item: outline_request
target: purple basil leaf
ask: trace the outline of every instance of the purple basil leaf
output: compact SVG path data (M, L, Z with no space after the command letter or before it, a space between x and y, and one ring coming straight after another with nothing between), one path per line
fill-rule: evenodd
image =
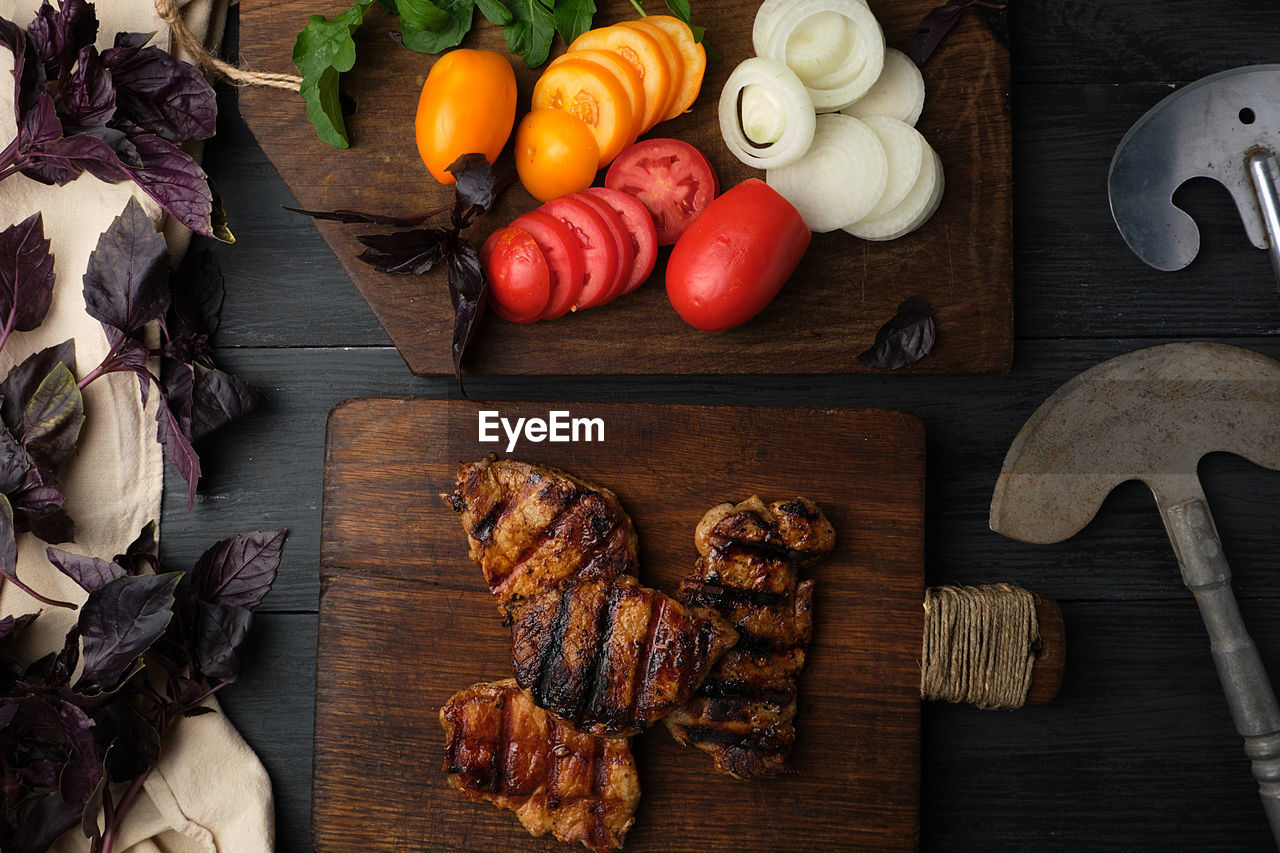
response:
M243 606L251 609L257 606L269 590L276 576L286 533L285 529L239 534L223 540L210 547L199 559L191 572L192 591L199 600L214 604Z
M188 440L192 440L191 419L195 365L181 364L166 364L164 376L164 394L166 402L170 409L177 427Z
M212 682L231 682L237 680L240 670L240 650L247 636L252 620L252 611L247 607L238 605L212 604L206 601L199 601L198 627L195 638L195 660L199 671Z
M81 49L74 69L58 91L59 114L62 118L65 126L69 124L77 129L106 124L117 111L117 96L112 71L107 68L93 45L87 45Z
M7 20L0 18L0 44L10 49L14 55L14 67L13 74L15 83L14 102L16 115L20 123L25 115L32 109L39 95L44 94L47 84L45 66L41 59L39 46L29 40L21 28Z
M157 555L156 530L156 524L153 519L143 526L139 534L123 554L114 555L113 561L131 575L137 575L145 572L160 573L160 561Z
M171 338L161 349L161 353L170 360L190 365L201 365L212 368L213 363L213 349L206 334L192 334L184 336Z
M935 8L928 13L919 26L915 35L909 55L917 65L923 65L932 55L946 35L960 19L964 10L973 0L949 0L946 4Z
M456 178L456 201L452 213L452 220L455 228L462 228L469 224L474 217L487 211L494 201L494 182L490 165L484 155L479 153L461 155L447 170Z
M95 714L94 739L99 752L104 755L107 774L112 782L124 782L136 779L152 767L158 759L160 750L160 737L156 729L126 702L113 702Z
M117 32L114 38L113 47L118 49L121 48L130 48L139 49L146 45L155 36L155 32L146 33L124 32Z
M178 328L197 334L209 336L217 330L225 294L224 281L221 271L208 250L194 252L188 252L181 265L170 275L170 288L173 299L173 309Z
M0 641L4 641L17 636L38 617L39 613L32 613L16 617L9 615L0 620Z
M86 838L95 840L101 838L101 830L98 824L99 816L103 810L105 792L111 780L109 773L105 773L85 803L82 811L81 830ZM109 762L112 751L109 746L107 751L103 758Z
M417 229L389 234L358 236L357 240L368 248L358 256L360 260L373 266L380 272L396 274L422 274L432 269L435 264L444 258L444 246L450 237L450 232L440 229Z
M10 370L0 386L0 396L4 396L0 408L0 417L8 427L16 429L21 422L22 412L36 389L57 363L61 362L74 372L75 364L75 344L73 338L61 343L45 348L33 354Z
M68 804L56 790L45 794L33 794L22 800L16 807L15 831L11 839L12 847L6 849L6 853L40 853L46 852L60 836L81 822L81 805Z
M9 496L15 513L15 528L17 532L31 532L43 541L50 543L66 542L74 539L74 523L64 507L65 499L60 490L39 467L30 470L22 487Z
M455 314L455 322L452 349L455 372L461 387L461 364L467 348L479 327L486 281L476 250L470 243L460 237L451 241L448 255L449 267L449 290Z
M38 212L0 232L0 322L5 330L30 331L42 324L50 306L55 278L50 242L44 235L42 214Z
M78 623L82 635L83 669L77 684L91 685L107 691L114 688L138 658L163 634L171 619L175 588L180 577L178 572L158 575L123 576L91 592L80 612Z
M134 197L130 199L124 210L100 237L83 277L86 311L104 324L131 335L151 321L164 316L169 304L168 277L169 254L165 242Z
M319 211L283 206L286 210L305 215L314 219L333 221L349 224L375 224L396 227L411 227L419 225L431 218L449 210L449 206L423 214L399 217L342 209L331 211Z
M63 130L61 122L57 115L55 103L46 92L37 93L30 109L24 112L19 121L17 135L21 151L25 153L35 150L42 145L63 137Z
M206 139L214 135L217 109L214 90L195 67L174 57L157 47L123 47L105 50L101 59L110 70L116 93L116 102L120 116L170 142L179 143L193 139Z
M206 174L190 155L158 136L146 134L129 137L144 165L140 167L124 167L135 182L181 224L201 235L218 238L212 229L211 220L213 201Z
M91 556L76 554L49 546L46 550L46 555L51 564L87 592L91 592L103 586L110 581L127 574L126 570L116 563Z
M919 360L929 354L935 343L936 331L933 312L928 303L921 298L912 296L899 305L896 315L879 329L873 346L858 356L858 360L868 366L885 369L895 369Z
M74 376L64 363L59 362L42 381L24 408L18 433L18 437L37 465L54 472L68 459L75 448L84 419L83 399Z
M80 634L78 626L73 625L65 636L63 649L55 656L49 675L49 685L61 688L69 684L71 676L74 672L78 664L80 655Z
M8 705L0 706L0 732L7 728L17 715L18 707L15 703ZM0 620L0 628L4 621L12 621L12 617L6 617L5 620Z
M104 768L96 753L93 730L94 722L82 709L71 703L64 703L59 710L64 732L70 749L67 761L59 778L59 789L64 799L69 803L83 807L103 777Z
M35 468L35 462L27 452L6 428L0 427L0 494L10 494L17 490L26 482L28 473Z
M7 498L0 495L0 572L6 577L17 582L16 568L17 560L17 547L14 526L13 510Z
M157 410L157 437L162 445L165 455L188 485L188 511L193 507L198 483L201 473L199 457L192 446L190 438L184 432L174 413L163 399Z
M189 433L192 441L197 441L230 422L241 417L256 408L262 400L262 394L251 384L235 376L216 369L209 369L197 364L194 368L194 383L191 400Z
M125 132L115 128L100 125L85 128L81 130L84 135L99 139L113 151L122 167L142 167L143 163L137 150Z
M99 26L92 3L81 0L61 0L57 11L45 0L28 30L28 35L39 49L42 60L48 68L51 77L68 74L82 48L95 43Z
M83 172L87 172L107 183L118 183L131 179L134 175L122 163L112 147L97 137L82 133L73 136L57 138L26 148L25 143L21 171L27 177L48 185L62 186L78 178Z

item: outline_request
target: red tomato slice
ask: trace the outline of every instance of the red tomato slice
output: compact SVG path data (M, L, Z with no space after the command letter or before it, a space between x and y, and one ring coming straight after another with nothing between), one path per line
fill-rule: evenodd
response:
M651 214L655 224L658 246L673 245L685 230L713 200L718 188L716 175L707 159L694 147L680 140L667 138L655 138L639 142L623 150L613 162L606 173L605 186L627 193L640 201Z
M574 193L571 198L596 210L605 220L614 239L619 261L613 283L603 304L609 302L626 292L634 264L635 256L634 247L622 218L607 204L597 198L580 193Z
M488 284L487 290L489 302L501 317L517 323L531 323L539 319L550 298L551 282L548 264L534 239L527 231L508 227L495 231L486 241L481 251L481 262L486 272Z
M569 312L577 303L581 295L585 276L585 260L582 248L577 239L563 222L537 210L523 214L511 223L511 227L526 231L531 235L541 250L549 268L551 279L551 295L540 319L556 319Z
M622 219L631 241L635 256L630 279L623 293L630 293L646 281L652 273L657 259L657 237L653 219L644 205L627 193L605 187L590 187L584 192L608 204Z
M619 263L618 250L609 226L603 216L594 209L567 195L541 205L539 210L563 223L577 239L584 253L585 269L583 289L576 305L577 309L594 307L604 303L616 278Z
M778 192L759 179L747 179L716 199L682 237L670 254L666 269L666 287L671 304L683 319L696 328L707 331L721 331L748 321L775 297L798 264L810 242L811 233L797 210Z

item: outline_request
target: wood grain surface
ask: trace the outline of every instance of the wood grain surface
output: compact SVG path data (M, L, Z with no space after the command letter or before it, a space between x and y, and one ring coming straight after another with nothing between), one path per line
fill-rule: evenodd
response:
M521 445L512 457L558 466L614 490L632 517L640 537L641 577L648 584L670 592L694 564L693 525L720 500L807 495L825 510L837 530L837 550L808 574L816 579L814 638L801 682L793 776L744 784L715 773L703 754L677 746L661 726L633 741L644 794L627 851L687 850L780 853L835 849L911 850L918 844L919 750L919 670L923 585L923 432L918 420L898 413L877 411L635 405L574 405L573 416L604 419L604 443ZM457 465L495 449L477 441L477 411L485 404L423 400L358 400L339 406L330 418L326 462L315 724L314 839L322 853L380 850L495 851L564 849L552 839L532 840L512 815L464 799L447 785L441 768L444 743L437 710L455 691L477 681L510 677L510 642L468 551L460 522L437 495L451 489ZM502 416L546 416L546 404L502 403Z
M907 372L995 372L1008 370L1012 355L1012 150L1008 102L1010 58L975 14L966 16L923 70L929 96L918 126L945 163L947 189L940 210L922 230L899 240L881 244L861 241L841 232L818 236L780 297L753 321L723 334L700 333L683 323L670 307L662 285L663 259L649 284L608 306L529 326L517 326L489 317L465 367L478 374L565 374L848 373L868 370L855 360L907 295L924 296L936 311L940 334L935 352ZM344 76L344 88L358 106L348 122L352 148L339 152L320 142L306 120L302 99L275 89L246 89L239 98L249 128L304 208L346 208L405 215L433 209L452 200L451 191L432 182L416 152L411 128L419 91L434 58L398 48L386 35L395 25L375 4L357 35L357 69ZM379 230L327 222L316 224L414 373L435 376L452 372L450 348L453 320L443 272L408 277L380 274L358 260L355 235ZM725 59L708 65L703 92L691 113L659 126L650 136L676 136L697 146L713 162L723 189L757 173L735 160L721 142L715 113L718 94L733 67L751 54L750 31L756 4L747 0L699 0L693 14ZM241 52L250 68L290 73L293 38L312 13L334 14L347 5L343 0L246 0L241 5ZM871 0L890 45L906 50L921 19L938 0ZM518 184L506 192L481 229L481 235L537 205ZM500 31L479 16L466 45L506 50ZM602 5L595 22L605 24L635 15L628 2L615 0ZM537 73L516 60L522 105L527 103ZM497 165L499 173L514 170L509 148Z

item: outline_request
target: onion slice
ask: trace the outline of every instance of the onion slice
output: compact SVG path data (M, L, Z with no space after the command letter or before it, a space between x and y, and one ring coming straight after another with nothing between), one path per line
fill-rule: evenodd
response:
M847 232L864 240L883 241L896 239L914 231L926 223L936 211L940 203L945 185L944 173L940 158L933 150L928 150L925 165L915 185L905 199L890 212L878 218L867 218L842 227Z
M874 132L885 149L888 167L888 178L885 190L876 206L868 213L866 218L876 219L889 213L904 200L916 183L924 165L929 146L919 131L904 122L885 116L869 116L861 120Z
M874 131L858 119L835 113L817 116L813 142L803 157L790 165L768 170L766 181L796 207L811 230L819 233L832 231L864 218L876 207L885 190L888 179L888 162L883 146Z
M786 65L775 60L755 57L745 60L733 70L721 93L719 104L720 129L726 145L734 156L746 165L760 169L778 168L800 160L813 142L816 121L812 104L804 85ZM759 133L744 125L744 119L760 128Z
M893 48L886 48L883 69L879 78L863 97L840 111L861 119L871 115L889 116L914 126L918 120L925 102L925 84L919 67L905 54Z
M792 0L776 11L768 25L763 51L756 50L761 55L787 63L787 44L797 31L805 28L810 20L825 12L835 12L846 18L860 40L865 52L855 50L846 58L845 67L862 62L861 68L849 80L838 85L816 87L810 82L807 86L815 108L820 111L842 109L864 95L876 81L883 67L885 48L883 31L871 10L858 0ZM829 79L840 80L844 77L838 70L822 77L824 85Z

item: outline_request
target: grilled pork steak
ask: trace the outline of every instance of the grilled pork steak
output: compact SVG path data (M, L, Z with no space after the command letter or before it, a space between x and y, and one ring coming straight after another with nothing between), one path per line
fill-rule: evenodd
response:
M512 679L475 684L456 693L439 712L446 739L444 766L450 784L471 799L492 802L500 808L511 809L532 835L541 836L550 830L560 842L581 842L595 853L620 848L633 821L640 795L638 774L626 740L594 737L574 730L535 705Z
M830 553L834 546L834 529L818 507L804 497L765 506L756 495L737 505L724 503L709 511L696 528L695 541L700 555L692 576L683 580L677 597L688 606L714 608L738 631L738 643L722 657L688 703L665 717L665 724L680 744L693 744L711 755L718 770L740 779L783 773L795 736L796 680L803 667L812 631L812 580L798 582L798 569Z
M500 609L513 600L528 597L577 577L607 579L637 572L637 539L634 527L614 494L556 469L509 460L496 460L491 456L478 462L461 465L457 474L455 491L441 496L460 516L469 541L471 558L480 565L491 593L498 599Z
M622 576L610 580L578 579L560 589L543 592L513 608L513 661L517 682L530 692L535 702L585 732L621 737L638 732L687 700L718 658L738 640L735 631L713 611L685 606L669 596L642 586L634 577Z

